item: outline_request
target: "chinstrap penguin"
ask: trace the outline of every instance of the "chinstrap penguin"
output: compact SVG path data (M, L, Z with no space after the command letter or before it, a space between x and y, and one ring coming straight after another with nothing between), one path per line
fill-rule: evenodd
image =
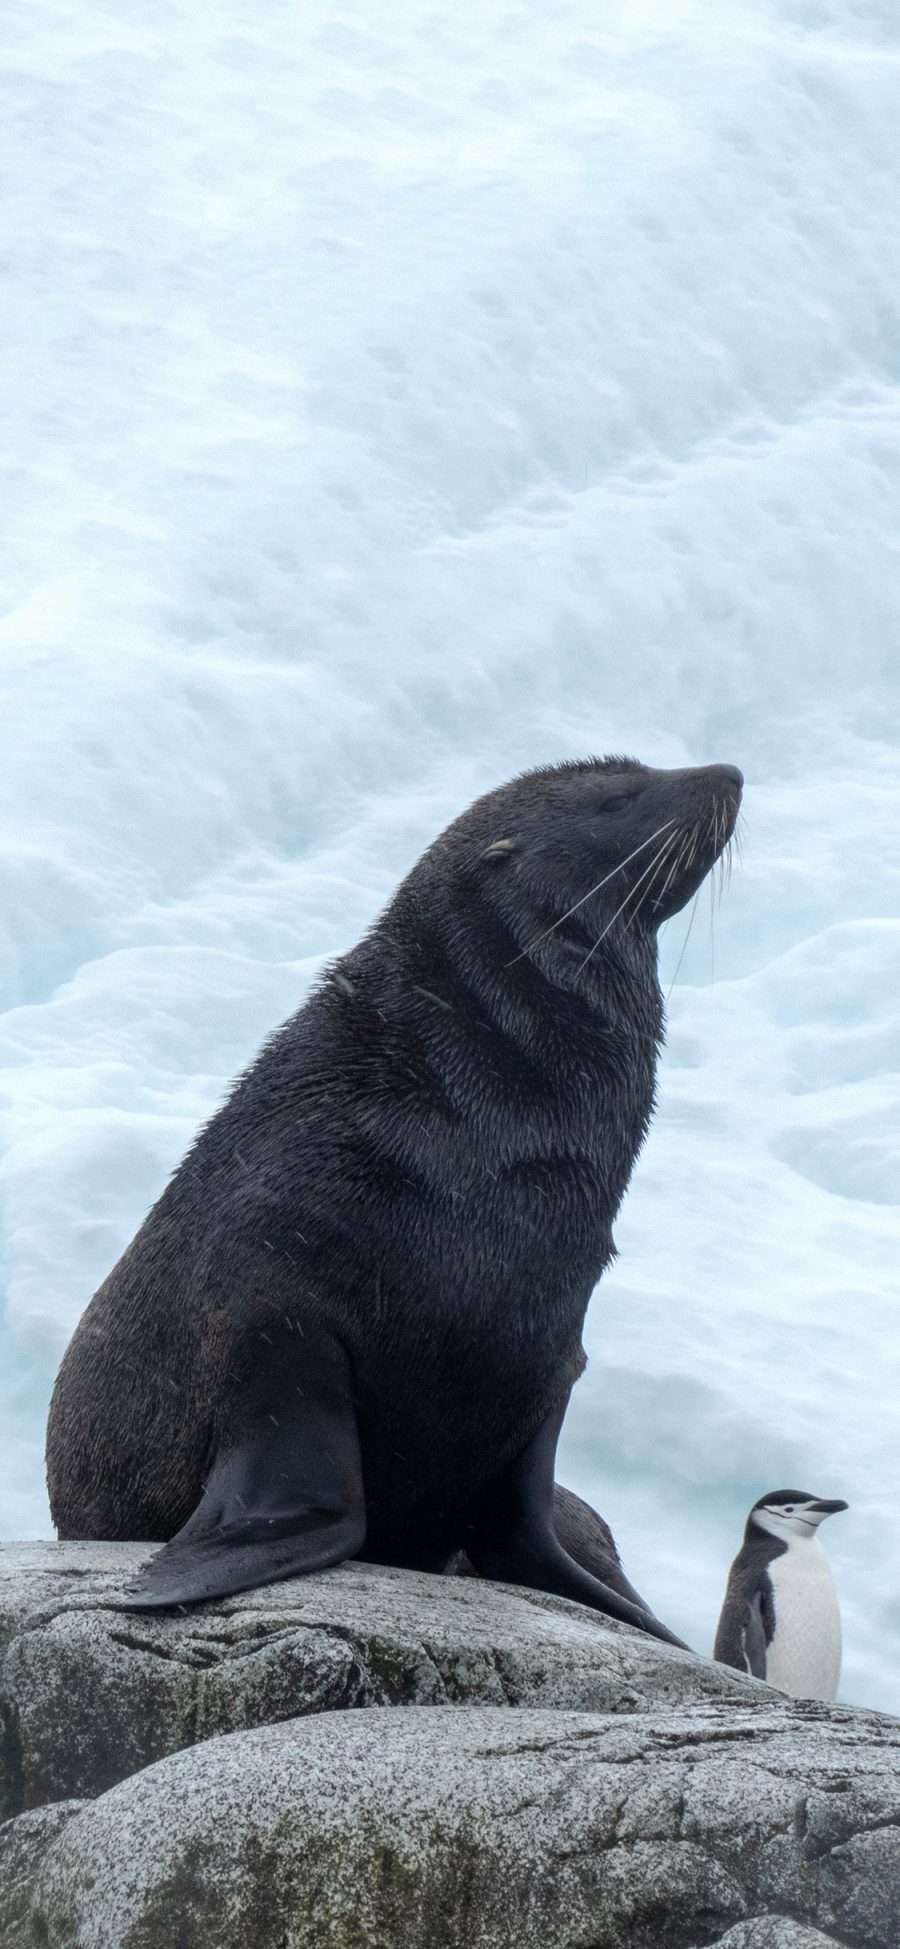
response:
M848 1508L846 1501L821 1499L797 1490L779 1490L762 1496L749 1512L742 1546L731 1567L715 1640L714 1659L751 1673L794 1697L835 1699L841 1668L841 1621L832 1573L816 1532L825 1517Z

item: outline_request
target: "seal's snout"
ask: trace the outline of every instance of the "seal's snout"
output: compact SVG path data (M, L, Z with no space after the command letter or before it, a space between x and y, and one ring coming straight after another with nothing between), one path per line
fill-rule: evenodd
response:
M740 810L744 780L743 774L738 767L730 764L714 764L702 769L702 789L705 802L711 796L716 812L716 854L733 831ZM724 826L720 831L719 821L724 821Z
M744 781L743 774L738 767L728 764L720 764L709 768L715 782L721 782L722 786L728 791L729 795L739 799L742 793Z

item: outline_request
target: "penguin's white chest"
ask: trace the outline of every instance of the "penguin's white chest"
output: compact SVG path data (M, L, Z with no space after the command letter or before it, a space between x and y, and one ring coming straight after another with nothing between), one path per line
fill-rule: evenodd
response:
M841 1666L841 1625L836 1593L828 1561L816 1538L796 1543L767 1565L774 1596L775 1632L767 1648L766 1681L794 1696L827 1699L836 1698Z

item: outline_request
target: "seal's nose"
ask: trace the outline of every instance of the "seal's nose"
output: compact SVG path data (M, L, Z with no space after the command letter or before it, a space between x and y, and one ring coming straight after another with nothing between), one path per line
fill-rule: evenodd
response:
M740 769L732 765L722 764L716 768L730 784L734 786L739 793L743 790L744 777Z

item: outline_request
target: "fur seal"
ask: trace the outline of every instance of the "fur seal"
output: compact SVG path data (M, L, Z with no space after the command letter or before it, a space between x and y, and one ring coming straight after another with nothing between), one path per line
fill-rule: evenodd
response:
M651 1117L664 1010L657 975L657 927L693 895L734 831L743 779L731 765L662 771L611 757L534 770L479 799L426 850L364 939L330 966L303 1006L268 1042L194 1145L80 1321L57 1376L46 1438L51 1510L61 1538L166 1538L126 1598L136 1609L195 1603L356 1557L440 1571L462 1550L480 1574L570 1597L670 1640L672 1635L640 1604L586 1570L560 1543L553 1518L555 1448L571 1388L585 1365L580 1333L590 1293L614 1253L612 1225Z

